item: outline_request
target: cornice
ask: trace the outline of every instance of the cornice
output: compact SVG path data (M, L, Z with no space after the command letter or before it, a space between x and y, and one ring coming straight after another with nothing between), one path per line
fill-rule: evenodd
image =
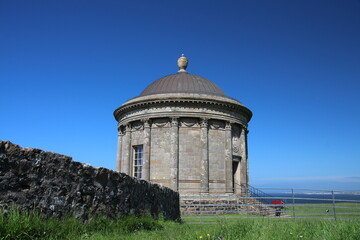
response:
M173 105L176 106L180 106L184 104L189 105L194 105L194 107L201 105L202 107L207 106L213 106L219 108L224 108L231 111L240 112L250 121L252 116L252 112L247 108L241 104L237 104L233 102L224 101L218 100L207 99L189 98L170 98L168 99L161 98L157 99L151 99L139 101L134 101L125 103L114 111L114 116L117 121L119 121L119 117L129 111L133 111L133 110L145 108L150 105L151 107L164 106L169 106Z
M196 112L186 112L188 113L181 112L177 113L171 112L171 114L168 113L170 112L158 112L154 113L143 113L132 116L127 116L126 117L127 113L123 114L122 117L118 123L118 126L125 125L137 121L145 116L153 120L154 119L161 119L174 117L179 118L206 118L210 120L217 120L226 122L235 123L243 126L247 129L247 124L248 122L243 120L243 119L238 116L231 116L227 114L212 113ZM181 121L181 126L184 125ZM154 125L158 125L160 124L156 124Z

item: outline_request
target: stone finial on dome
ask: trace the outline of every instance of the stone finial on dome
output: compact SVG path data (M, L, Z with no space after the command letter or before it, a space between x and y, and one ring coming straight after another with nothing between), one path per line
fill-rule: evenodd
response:
M177 63L180 70L177 72L187 72L186 69L188 64L188 60L184 55L183 53L182 56L178 59Z

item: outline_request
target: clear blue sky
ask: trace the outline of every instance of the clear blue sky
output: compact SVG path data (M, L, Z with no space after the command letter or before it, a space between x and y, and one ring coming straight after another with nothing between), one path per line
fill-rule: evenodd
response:
M249 127L249 159L251 184L257 187L294 187L349 190L360 190L360 1L305 0L301 1L278 0L216 1L128 1L0 0L0 139L9 140L24 147L33 147L72 156L75 161L85 162L97 167L115 168L117 133L113 111L127 100L138 95L149 84L159 78L177 71L176 60L183 52L189 59L188 72L210 79L219 86L230 96L237 99L254 112Z

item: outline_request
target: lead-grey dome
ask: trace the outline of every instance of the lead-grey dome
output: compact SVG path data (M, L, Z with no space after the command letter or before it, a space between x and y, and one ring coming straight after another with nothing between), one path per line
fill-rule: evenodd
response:
M178 73L166 76L163 77L155 81L145 88L140 95L141 96L169 93L186 93L203 94L221 96L226 97L226 94L215 84L211 81L198 75L190 74L186 72L178 72Z

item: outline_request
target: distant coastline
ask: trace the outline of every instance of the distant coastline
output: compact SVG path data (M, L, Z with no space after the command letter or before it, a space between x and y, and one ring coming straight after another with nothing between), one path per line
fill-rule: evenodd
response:
M331 192L319 193L310 193L312 192L304 193L294 193L294 197L291 193L278 193L274 192L273 193L267 193L275 198L270 200L277 200L281 199L282 200L286 203L293 203L297 204L304 203L332 203L333 201ZM343 193L335 193L334 191L334 199L335 203L346 202L351 202L356 201L354 202L360 203L360 196L359 192L349 192L345 194Z

